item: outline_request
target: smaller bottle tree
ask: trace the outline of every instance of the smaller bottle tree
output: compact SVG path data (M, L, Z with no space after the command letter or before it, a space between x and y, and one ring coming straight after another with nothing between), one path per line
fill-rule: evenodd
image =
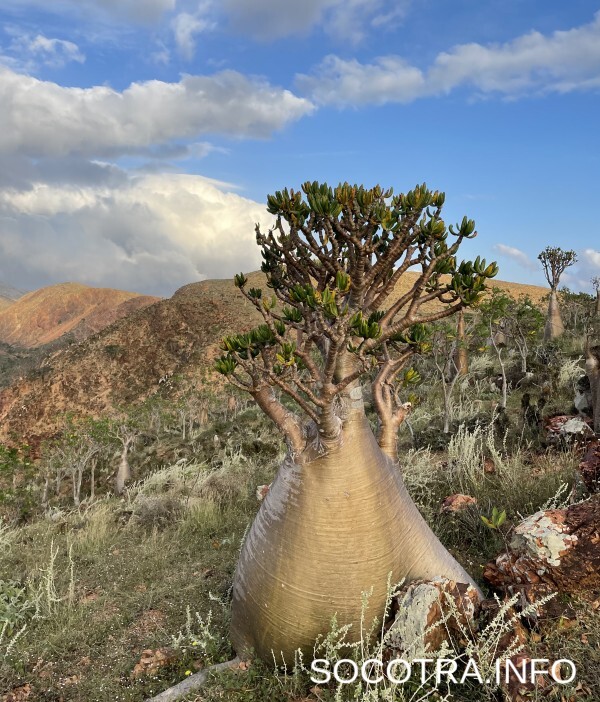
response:
M595 316L600 318L600 276L596 276L591 279L591 282L595 291L596 296L595 305Z
M550 287L550 292L548 313L544 336L546 341L557 338L564 333L564 326L561 318L557 292L561 277L566 269L577 262L577 256L575 251L571 250L564 250L559 247L555 247L547 246L538 256L543 268L546 279Z

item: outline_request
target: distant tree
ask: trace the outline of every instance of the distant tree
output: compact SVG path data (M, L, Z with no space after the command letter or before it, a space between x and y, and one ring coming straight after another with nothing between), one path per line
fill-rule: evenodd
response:
M595 290L596 295L595 306L595 316L600 318L600 276L596 276L591 279L591 282Z
M478 306L480 314L480 335L487 337L496 355L500 368L502 381L501 386L502 397L500 406L506 409L507 403L508 387L505 362L503 354L507 339L506 332L508 313L512 299L505 291L495 287Z
M126 484L130 481L132 476L129 459L129 455L130 451L135 444L140 433L140 428L130 421L116 424L112 432L112 436L120 443L121 447L119 464L117 470L114 483L115 494L121 495L125 488Z
M563 323L566 331L575 336L579 336L585 333L586 329L594 316L594 305L595 301L591 294L583 292L573 292L567 286L562 286L558 292L558 296Z
M519 353L521 360L521 371L525 374L528 369L528 360L531 344L537 340L544 326L544 316L528 296L522 296L517 300L511 299L507 307L504 328L504 333L512 342Z
M234 283L263 316L264 323L253 331L223 338L224 354L215 365L235 386L248 392L285 437L289 451L245 540L234 579L231 634L238 654L253 649L259 657L283 656L290 663L298 647L310 656L316 637L329 631L332 616L337 612L338 625L352 624L359 637L363 593L372 588L366 624L383 614L389 574L394 582L445 575L458 582L473 582L430 530L407 493L398 470L397 432L408 411L397 391L410 362L427 340L425 325L450 316L479 301L489 279L497 274L497 266L481 260L457 262L456 255L462 242L476 235L474 222L465 217L459 225L447 227L441 216L445 195L422 185L403 195L346 184L335 187L306 182L300 192L284 190L268 197L268 211L276 217L275 227L264 234L257 225L256 233L270 294L249 285L245 275L237 275ZM375 438L365 414L361 382L370 376L374 409L380 424ZM420 272L401 293L397 285L410 267ZM278 401L273 388L278 389L284 399Z
M576 263L577 259L575 251L571 250L565 251L559 247L555 247L547 246L538 256L543 268L546 279L550 287L550 292L548 313L544 337L546 341L558 337L564 333L564 326L561 318L559 305L557 295L557 290L562 275L566 269Z

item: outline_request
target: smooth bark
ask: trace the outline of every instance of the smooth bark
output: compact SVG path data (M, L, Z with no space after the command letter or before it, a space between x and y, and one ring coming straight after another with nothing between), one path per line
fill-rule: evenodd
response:
M560 337L564 332L564 327L560 313L558 298L556 289L552 288L550 294L547 319L544 332L544 340L547 341Z
M600 434L600 346L596 346L586 349L586 371L590 384L593 411L594 421L594 431Z
M364 624L368 631L373 619L381 617L384 610L388 582L443 576L458 582L474 584L470 577L441 544L421 516L404 486L398 465L383 453L362 410L356 409L348 413L337 448L320 455L310 447L295 463L288 457L282 465L245 540L234 579L231 636L235 651L242 657L252 651L265 660L271 660L274 654L278 663L293 664L295 651L300 648L306 656L311 656L317 636L328 633L334 613L339 626L352 624L351 637L359 638L362 594L372 589Z

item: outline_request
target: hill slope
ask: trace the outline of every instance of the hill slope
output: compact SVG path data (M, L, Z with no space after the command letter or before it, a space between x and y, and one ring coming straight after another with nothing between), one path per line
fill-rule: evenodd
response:
M16 300L25 294L25 292L14 287L0 282L0 300L5 300L12 301Z
M69 411L79 416L97 416L111 412L116 407L138 403L161 389L160 379L167 375L181 376L193 386L210 373L213 359L219 354L218 343L225 333L247 330L261 321L260 316L234 286L231 280L212 280L188 285L177 291L173 297L137 311L84 341L53 354L37 372L0 392L0 441L25 439L35 442L56 432L61 424L61 415ZM538 303L546 292L544 288L500 282L493 283L515 295L527 294ZM414 283L416 274L408 272L395 294L399 295ZM264 276L258 272L249 275L249 285L264 287Z
M28 348L35 347L52 342L70 332L76 340L81 340L141 307L154 303L158 298L117 290L90 287L74 283L65 283L44 288L24 295L0 309L0 342Z

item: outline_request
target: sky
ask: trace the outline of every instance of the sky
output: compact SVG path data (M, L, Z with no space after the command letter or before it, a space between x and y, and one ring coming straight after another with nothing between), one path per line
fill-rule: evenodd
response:
M167 296L186 283L258 269L261 260L253 231L257 221L266 229L272 222L265 208L267 194L311 180L391 186L399 193L421 183L446 192L445 219L449 224L468 216L477 222L478 237L464 245L464 258L480 255L500 263L500 279L545 285L537 254L547 245L577 250L578 262L561 281L572 289L591 292L590 277L600 274L600 229L596 207L600 193L600 2L547 0L310 0L15 0L0 0L0 282L27 290L68 281Z

